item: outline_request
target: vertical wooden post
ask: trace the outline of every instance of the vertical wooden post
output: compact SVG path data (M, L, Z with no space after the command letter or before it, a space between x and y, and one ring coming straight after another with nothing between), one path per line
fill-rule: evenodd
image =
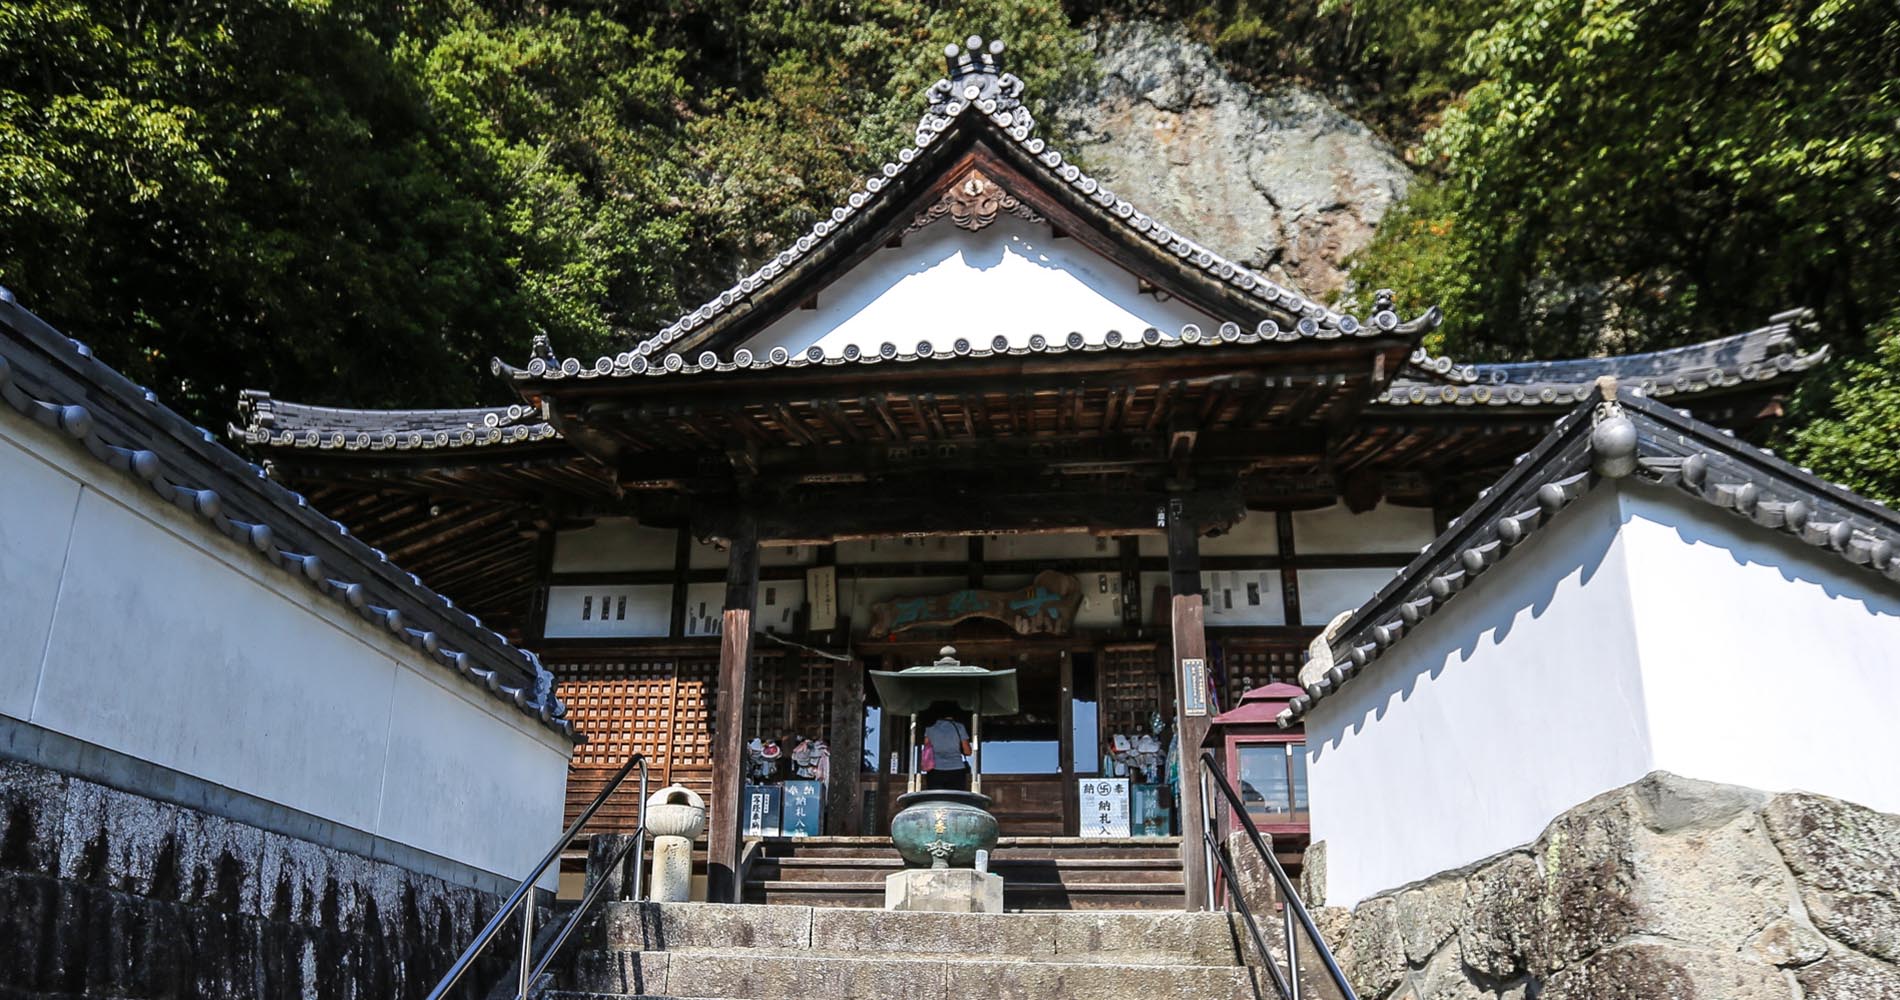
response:
M1139 632L1142 623L1139 542L1138 536L1129 535L1118 538L1118 553L1122 600L1121 616L1123 629L1132 635Z
M1276 513L1276 527L1281 568L1285 621L1286 626L1297 628L1303 624L1299 593L1298 562L1292 512L1283 510Z
M1198 793L1200 745L1209 728L1209 703L1206 687L1207 667L1197 528L1179 497L1169 500L1167 521L1171 608L1172 668L1176 705L1175 721L1179 748L1180 793L1175 803L1182 829L1181 851L1187 909L1196 910L1207 908L1201 806ZM1197 660L1199 669L1188 669Z
M1062 814L1064 835L1074 836L1079 834L1079 797L1076 784L1074 710L1073 702L1075 694L1074 667L1072 650L1064 650L1060 653L1059 674L1059 740Z
M742 891L738 870L744 773L745 724L750 687L749 669L752 656L752 616L756 602L758 578L757 525L750 514L740 516L730 538L719 669L715 737L713 751L713 797L709 811L708 900L715 902L737 902Z
M861 828L860 776L863 753L864 699L864 666L859 660L835 663L833 668L831 716L833 729L827 736L830 753L830 783L827 793L828 833L857 835Z
M687 610L692 540L692 531L682 526L677 533L675 551L675 571L670 599L669 636L675 639L684 638Z
M888 831L887 817L891 814L890 805L894 798L893 789L895 782L890 763L891 757L897 750L900 742L893 730L901 718L893 712L880 708L881 720L876 760L876 808L873 814L872 828L863 832L868 835L881 835ZM887 671L898 669L893 656L886 654L880 658L880 669Z

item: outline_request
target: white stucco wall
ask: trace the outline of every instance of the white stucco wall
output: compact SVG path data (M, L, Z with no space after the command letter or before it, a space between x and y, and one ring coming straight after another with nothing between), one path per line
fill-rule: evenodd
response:
M1655 766L1673 773L1769 790L1802 789L1900 813L1900 589L1835 556L1662 490L1623 491L1623 542L1629 554L1630 588L1641 648Z
M1327 904L1346 905L1533 840L1561 811L1654 770L1773 791L1804 789L1891 811L1900 810L1900 728L1892 719L1900 700L1900 588L1834 557L1659 487L1599 486L1306 717L1315 839L1327 842Z
M871 354L888 341L907 353L926 339L939 351L948 351L959 336L985 348L999 333L1021 348L1037 333L1056 340L1074 330L1098 345L1111 329L1136 338L1149 326L1172 339L1189 322L1213 332L1219 323L1181 303L1139 293L1137 277L1069 239L1055 239L1049 226L1005 216L977 233L941 222L907 238L900 247L880 249L846 276L818 293L816 309L795 309L745 343L757 355L781 345L794 355L817 343L834 355L850 343Z
M499 875L520 878L561 829L568 746L563 740L313 591L90 457L71 442L6 413L0 426L0 713L340 824Z
M1603 491L1584 499L1335 694L1319 702L1306 719L1314 840L1327 843L1327 904L1342 905L1533 839L1557 813L1601 791L1635 780L1650 769L1641 688L1613 492Z

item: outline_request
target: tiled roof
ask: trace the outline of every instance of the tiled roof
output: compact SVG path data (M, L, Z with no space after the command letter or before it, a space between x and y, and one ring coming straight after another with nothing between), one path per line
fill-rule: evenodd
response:
M310 508L303 497L269 480L262 469L218 444L213 436L162 405L155 395L94 358L88 347L63 335L17 304L11 292L0 288L0 396L13 411L70 437L96 460L148 486L158 497L203 520L219 533L254 550L261 559L393 635L398 640L572 741L583 740L552 690L553 677L530 651L521 650L350 534L343 525Z
M519 368L496 361L495 370L518 380L618 377L815 364L929 358L931 345L884 344L874 353L847 346L830 355L817 346L798 356L756 356L742 348L724 359L709 351L688 357L667 349L730 312L763 296L803 261L830 250L834 235L855 217L873 209L899 182L939 165L931 154L955 128L967 124L1025 153L1052 186L1069 188L1091 203L1094 217L1106 229L1121 229L1170 252L1180 267L1197 271L1247 297L1274 316L1272 330L1250 329L1236 333L1282 340L1417 333L1437 325L1437 310L1404 322L1391 310L1389 294L1379 299L1369 323L1308 300L1252 270L1218 254L1140 210L1085 173L1035 133L1036 122L1021 101L1023 82L1000 68L1001 42L984 43L973 35L964 47L950 45L946 51L948 75L928 88L928 108L916 126L913 144L866 178L848 198L791 245L727 289L621 354L592 360L536 356ZM1123 345L1154 343L1142 331L1121 332ZM1060 349L1080 335L1046 339L1044 349ZM971 343L970 355L993 353L989 345Z
M1641 390L1605 378L1591 388L1595 396L1562 418L1551 433L1388 584L1345 622L1327 645L1332 666L1305 686L1305 691L1278 718L1286 726L1369 668L1427 618L1447 606L1536 532L1599 482L1630 477L1667 487L1799 540L1867 572L1900 581L1900 514L1819 478L1729 434L1646 397Z
M1596 379L1607 376L1650 397L1661 398L1773 380L1807 371L1827 358L1827 348L1803 351L1796 336L1812 321L1810 312L1797 310L1773 316L1769 324L1751 331L1693 345L1637 354L1552 361L1461 365L1415 352L1412 363L1374 402L1381 407L1434 406L1571 406L1591 395Z
M239 411L245 423L228 427L232 436L254 445L352 451L398 451L452 449L541 442L560 437L556 428L541 418L537 408L522 404L488 408L379 410L326 407L274 400L268 392L246 389L240 394Z

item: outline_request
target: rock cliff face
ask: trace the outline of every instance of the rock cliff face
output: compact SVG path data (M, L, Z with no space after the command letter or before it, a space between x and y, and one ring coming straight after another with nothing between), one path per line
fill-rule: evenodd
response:
M1364 1000L1661 1000L1900 1000L1900 818L1809 793L1767 794L1659 773L1599 797L1559 816L1533 845L1362 902L1351 911L1325 910L1321 926Z
M1094 175L1144 209L1222 253L1293 285L1307 295L1326 298L1346 284L1342 261L1369 241L1380 219L1407 191L1412 175L1390 146L1313 91L1286 83L1263 91L1232 78L1219 67L1210 50L1175 31L1140 22L1098 29L1095 41L1103 79L1092 91L1069 95L1054 112L1071 137L1070 147Z

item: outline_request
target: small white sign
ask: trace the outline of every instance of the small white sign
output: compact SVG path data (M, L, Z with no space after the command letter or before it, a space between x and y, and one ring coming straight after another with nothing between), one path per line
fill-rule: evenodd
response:
M836 566L819 566L806 569L806 593L810 608L809 627L814 631L827 631L833 629L837 622L836 585Z
M1208 683L1204 658L1182 658L1181 663L1181 674L1183 715L1190 717L1200 717L1208 715Z
M1104 778L1085 778L1079 780L1080 835L1084 836L1105 837L1130 837L1129 784L1128 779Z

